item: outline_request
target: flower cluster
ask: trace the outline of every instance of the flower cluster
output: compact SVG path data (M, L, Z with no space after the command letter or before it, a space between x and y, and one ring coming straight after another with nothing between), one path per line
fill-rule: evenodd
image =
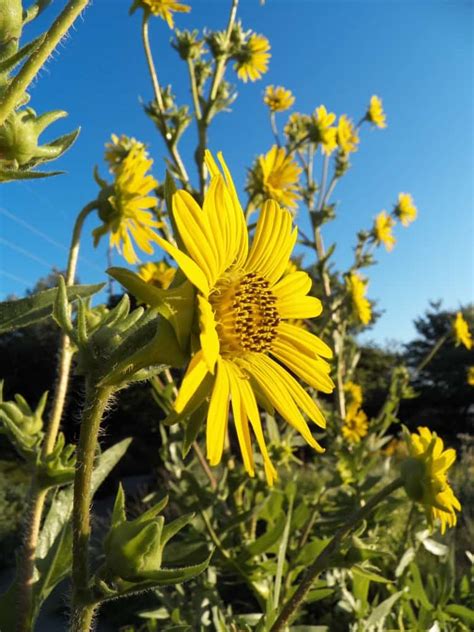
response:
M363 399L361 386L351 381L346 383L344 389L348 396L348 404L345 417L341 431L345 439L352 443L359 443L363 437L367 435L368 431L368 421L367 416L361 407Z

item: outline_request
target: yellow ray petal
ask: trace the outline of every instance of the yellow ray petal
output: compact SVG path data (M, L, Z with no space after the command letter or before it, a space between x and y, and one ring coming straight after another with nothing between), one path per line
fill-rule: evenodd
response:
M202 351L200 350L192 357L185 375L184 375L179 392L174 404L174 408L177 413L182 413L186 406L200 385L207 374L208 370L206 363L204 360Z
M209 287L208 280L205 274L197 264L191 258L176 247L159 236L157 236L156 240L160 247L172 257L176 262L191 283L199 289L205 296L209 296Z
M285 300L278 299L276 304L280 317L286 319L301 319L318 317L322 312L322 304L320 300L311 296L303 296L305 297L283 299Z
M221 459L223 450L229 411L229 404L230 388L228 375L222 360L219 359L217 365L217 372L213 390L211 397L207 419L206 430L207 457L211 465L218 465Z
M311 279L307 273L302 271L297 271L286 276L272 287L272 291L281 301L285 301L287 299L292 300L306 296L310 290L312 283Z
M320 391L327 393L331 393L334 389L334 383L328 374L330 367L328 363L320 358L314 359L304 355L297 350L294 346L288 345L278 339L273 340L271 353L297 375L308 384Z
M223 362L223 364L226 368L228 373L230 384L232 407L236 430L245 469L253 477L254 475L254 462L247 414L241 394L241 390L239 385L240 379L231 363Z
M269 486L272 486L277 477L277 473L270 459L262 429L259 412L253 391L248 381L240 379L239 386L243 404L247 413L260 449L264 463L264 467L267 481Z
M184 243L189 254L205 274L208 281L209 286L213 286L217 278L218 273L215 238L209 224L208 217L202 210L191 195L185 191L180 190L175 193L173 197L173 215L180 235Z
M201 347L204 359L208 368L209 372L213 374L220 348L219 339L216 328L214 313L210 304L204 297L198 295L200 331L200 337Z
M280 338L289 344L291 343L303 353L310 353L315 356L321 356L330 359L333 357L333 352L329 346L318 337L316 335L312 334L301 327L295 326L285 322L281 322L278 327L278 334Z

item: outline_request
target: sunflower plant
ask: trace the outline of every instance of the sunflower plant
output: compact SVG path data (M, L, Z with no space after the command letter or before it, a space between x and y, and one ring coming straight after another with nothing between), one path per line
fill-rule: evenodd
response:
M325 244L325 230L339 213L331 195L352 166L367 127L382 130L388 125L381 97L372 94L357 116L332 112L329 106L316 103L309 113L293 111L298 95L285 86L266 85L262 105L269 113L269 141L258 156L249 156L245 190L239 191L233 181L240 168L208 150L208 132L216 116L229 109L246 83L263 80L271 62L271 41L240 22L237 0L230 0L228 21L218 30L178 30L181 15L196 12L198 7L169 0L134 0L129 12L141 15L140 35L153 98L144 105L167 154L165 166L152 162L147 141L115 133L105 145L106 180L94 169L98 193L78 214L72 233L67 269L55 288L1 304L0 332L9 332L50 317L60 330L57 376L48 410L45 393L39 402L27 402L21 394L0 401L0 426L31 474L27 516L16 577L0 600L0 629L24 632L34 629L42 604L65 578L70 583L70 631L87 632L104 616L123 630L240 630L260 632L317 629L472 629L472 578L465 573L456 587L448 582L454 551L451 533L462 520L462 500L449 480L456 455L431 429L421 425L417 433L401 430L400 403L416 395L411 383L444 343L472 348L472 336L462 312L416 369L394 365L379 411L370 412L357 374L361 352L357 336L378 318L377 306L370 296L370 269L381 246L390 252L396 245L395 230L408 227L419 215L411 194L395 192L392 211L373 209L373 223L354 235L354 258L346 269L336 267L335 244ZM0 180L40 176L33 167L58 157L74 142L74 133L41 147L37 136L63 112L39 115L29 108L25 90L88 0L70 0L46 34L20 48L23 25L40 14L49 2L39 1L24 9L20 0L0 0L7 11L0 21L0 103ZM105 528L94 523L91 502L96 490L127 451L131 438L100 452L100 439L107 408L131 385L141 383L158 420L160 464L156 487L133 512L121 484ZM103 285L75 285L79 251L86 220L95 222L92 234L94 245L106 238L130 266L109 268L103 280L114 279L125 291L117 304L92 305ZM161 86L150 40L150 29L172 34L171 43L189 80L191 103L179 103L170 86ZM69 443L60 431L71 374L81 381L84 401L77 443ZM195 125L197 180L180 153L180 140ZM309 221L309 235L298 226L304 214ZM430 580L422 570L442 569ZM137 626L137 616L149 622Z

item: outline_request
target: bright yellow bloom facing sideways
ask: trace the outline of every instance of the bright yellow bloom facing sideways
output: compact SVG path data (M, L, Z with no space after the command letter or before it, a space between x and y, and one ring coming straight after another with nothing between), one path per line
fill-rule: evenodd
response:
M457 312L456 317L453 323L453 331L456 343L456 345L462 344L465 348L469 350L472 348L473 344L472 336L469 330L469 327L461 312Z
M313 135L312 140L315 142L320 143L324 154L329 155L337 148L337 129L332 126L336 118L336 114L327 112L325 106L321 104L315 111L312 117L312 122L313 126L312 131Z
M418 433L408 434L406 439L410 457L402 465L402 475L407 493L411 499L422 504L425 508L430 524L436 519L440 520L442 533L446 531L446 526L453 527L457 521L455 510L460 511L461 506L447 480L447 472L456 459L456 452L452 449L444 450L444 445L442 439L425 427L418 427Z
M168 265L164 260L159 262L149 262L140 266L138 272L138 274L144 281L162 289L168 289L173 281L177 270L173 267Z
M297 236L290 213L271 200L265 202L260 214L252 244L248 244L248 232L244 216L229 170L219 154L225 179L210 153L206 151L206 162L212 179L202 209L187 192L180 190L173 197L172 208L175 224L188 255L160 237L159 243L176 261L191 283L196 287L200 334L200 347L191 359L174 406L178 414L188 414L209 397L206 432L207 456L211 465L217 465L222 458L231 401L235 427L246 471L253 477L254 464L250 432L251 428L261 451L268 483L272 484L276 477L276 472L269 458L256 402L269 404L318 451L324 451L313 437L303 414L323 429L326 419L293 374L314 388L326 393L332 392L334 385L329 375L330 365L323 358L332 358L331 349L316 336L287 322L291 318L312 318L320 315L323 307L318 299L308 295L311 285L310 276L301 271L284 276Z
M341 115L339 119L336 138L337 138L337 143L342 153L347 154L357 151L357 146L359 142L359 137L353 124L346 115Z
M348 395L348 404L346 414L346 418L355 416L361 406L363 401L362 390L361 386L349 380L344 386L344 390Z
M341 431L343 437L351 443L360 443L361 439L368 434L368 421L367 416L361 408L356 414L350 417L346 417L342 426Z
M290 90L288 90L283 87L270 85L266 89L264 97L264 102L272 112L282 112L288 110L294 103L295 99Z
M395 214L400 220L403 226L406 227L410 224L416 219L417 215L417 209L414 203L411 195L407 193L400 193L398 197L398 202L395 208Z
M173 12L178 12L187 13L191 11L191 7L175 1L173 0L142 0L143 4L147 6L152 14L161 18L167 22L169 28L174 28Z
M351 296L353 307L353 311L355 316L362 324L366 325L370 323L372 315L371 305L369 301L365 296L367 289L368 281L364 279L357 273L353 272L346 279L347 288Z
M117 168L115 172L115 181L113 187L113 192L99 210L99 215L104 224L93 231L94 245L97 246L102 236L110 232L110 245L116 248L124 257L128 263L134 264L139 261L132 243L132 237L140 249L149 254L153 253L151 242L156 241L156 234L154 229L160 226L160 222L156 221L152 213L148 210L156 205L156 199L148 194L159 184L152 176L146 173L154 162L149 158L143 146L135 146Z
M302 198L297 192L298 188L299 177L302 171L301 167L291 157L287 155L284 148L279 148L275 144L270 151L264 156L259 156L259 164L262 174L262 185L266 196L275 200L283 206L292 209L297 206L296 201Z
M471 386L474 386L474 366L469 366L467 372L467 384Z
M270 44L267 38L261 35L252 34L244 45L242 51L239 52L236 63L234 67L237 73L238 78L245 82L249 80L253 82L261 78L261 76L267 72L270 56Z
M376 217L374 225L374 234L377 242L383 244L388 252L392 250L396 242L396 240L392 233L392 230L395 223L393 219L386 211L381 211Z
M386 128L386 116L383 110L383 106L382 101L377 95L373 95L370 100L370 101L366 115L366 119L374 125L379 128Z

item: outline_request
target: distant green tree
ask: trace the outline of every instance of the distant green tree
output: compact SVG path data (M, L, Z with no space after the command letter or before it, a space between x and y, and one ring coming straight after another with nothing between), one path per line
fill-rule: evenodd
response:
M403 401L401 411L404 421L412 425L429 424L430 428L445 436L472 432L472 413L468 409L474 402L474 388L467 383L467 369L474 364L474 350L469 350L461 345L456 345L452 332L452 324L456 315L455 311L441 309L441 302L432 302L424 315L417 319L414 323L419 336L405 346L404 360L414 374L413 384L419 395L414 400ZM471 332L474 331L474 305L468 305L460 309L469 325ZM419 370L424 360L442 338L446 340L425 367Z

